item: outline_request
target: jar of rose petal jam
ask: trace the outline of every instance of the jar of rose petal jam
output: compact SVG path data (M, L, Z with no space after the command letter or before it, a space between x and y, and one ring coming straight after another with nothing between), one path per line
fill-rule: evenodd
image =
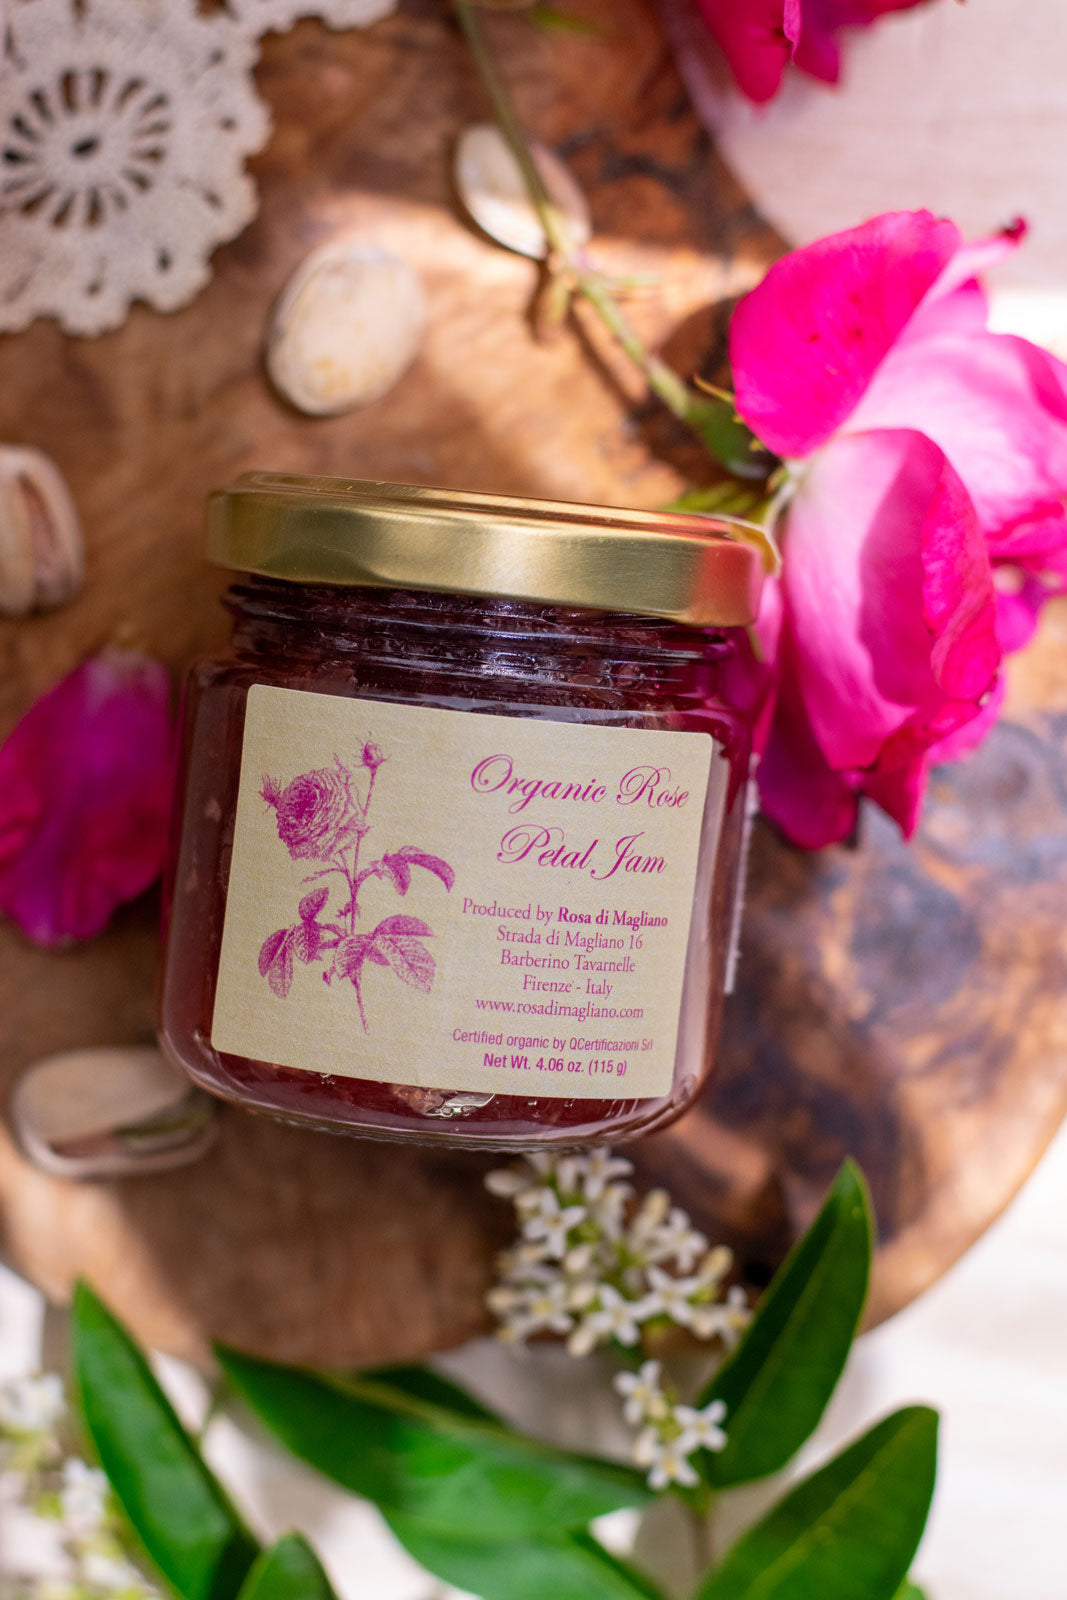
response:
M184 707L183 763L167 892L161 1036L165 1051L205 1088L247 1107L326 1130L431 1143L527 1149L624 1141L665 1124L691 1103L712 1066L736 917L756 694L736 650L757 609L763 565L744 525L692 515L645 513L384 484L251 474L209 502L210 559L241 574L225 601L236 622L232 651L191 669Z

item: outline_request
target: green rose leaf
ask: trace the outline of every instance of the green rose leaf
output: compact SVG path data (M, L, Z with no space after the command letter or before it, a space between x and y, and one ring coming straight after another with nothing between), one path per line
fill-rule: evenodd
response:
M183 1600L229 1600L238 1590L260 1551L202 1460L141 1353L123 1327L84 1283L77 1285L71 1317L75 1387L87 1433L116 1496L150 1559Z
M906 1580L894 1600L927 1600L925 1593L912 1581Z
M443 1404L373 1376L350 1378L273 1365L221 1348L217 1354L230 1383L258 1417L290 1451L347 1489L377 1503L385 1511L417 1519L428 1531L454 1532L483 1542L577 1529L613 1509L644 1504L651 1495L641 1476L627 1467L560 1451L513 1432L498 1423L459 1413L453 1403Z
M612 1556L588 1533L540 1536L534 1540L485 1541L454 1533L444 1534L426 1528L419 1520L387 1512L385 1518L397 1538L423 1567L454 1586L488 1600L606 1600L664 1600L661 1592L645 1577Z
M862 1313L868 1285L872 1247L872 1219L866 1187L858 1167L846 1161L813 1224L788 1257L764 1295L739 1347L713 1378L699 1400L701 1407L716 1399L725 1401L727 1444L720 1453L703 1452L700 1458L701 1473L712 1487L723 1488L758 1479L780 1470L813 1432L840 1377Z
M259 1557L240 1591L238 1600L336 1600L336 1594L316 1555L301 1534L291 1533L279 1539L272 1548Z
M925 1407L908 1407L889 1416L801 1484L731 1548L721 1566L703 1581L693 1600L882 1600L895 1600L924 1530L936 1474L937 1414Z

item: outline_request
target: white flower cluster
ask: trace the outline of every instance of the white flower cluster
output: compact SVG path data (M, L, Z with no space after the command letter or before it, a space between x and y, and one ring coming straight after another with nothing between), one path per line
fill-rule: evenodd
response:
M653 1190L638 1204L627 1178L633 1165L599 1148L585 1155L531 1155L519 1165L490 1173L485 1182L493 1194L513 1200L522 1232L518 1244L499 1258L500 1283L490 1291L487 1302L500 1321L500 1338L516 1342L540 1331L566 1335L569 1352L579 1357L612 1340L629 1347L639 1342L643 1326L657 1320L685 1327L702 1340L719 1339L731 1348L749 1319L744 1291L734 1287L723 1301L720 1290L733 1262L729 1249L711 1247L664 1190Z
M634 1460L649 1469L649 1485L659 1490L674 1482L690 1488L698 1483L699 1476L691 1460L693 1453L701 1449L719 1451L725 1446L727 1437L721 1425L726 1415L725 1402L716 1399L700 1409L682 1403L664 1386L660 1361L645 1361L638 1372L620 1372L614 1379L615 1388L625 1397L623 1414L628 1423L640 1429L634 1447Z
M45 1440L53 1436L66 1414L66 1404L62 1380L56 1374L44 1373L6 1382L0 1386L0 1437L9 1446L14 1441L34 1438Z
M568 1350L579 1357L612 1342L629 1348L673 1323L702 1340L717 1340L730 1350L751 1318L743 1289L733 1286L723 1298L723 1285L733 1263L729 1249L713 1247L663 1189L652 1190L639 1202L629 1180L633 1165L602 1148L580 1155L533 1154L512 1167L491 1172L485 1181L491 1192L514 1203L520 1226L519 1242L498 1259L500 1281L486 1297L504 1340L517 1343L542 1332L565 1336ZM723 1412L717 1403L698 1412L671 1399L661 1385L659 1363L644 1365L638 1378L620 1373L617 1383L627 1398L624 1415L639 1431L634 1458L648 1469L652 1486L697 1482L690 1457L697 1448L721 1449Z
M158 1600L157 1592L130 1561L105 1474L65 1450L62 1435L68 1412L62 1381L56 1374L41 1374L0 1383L0 1477L7 1502L58 1532L64 1573L11 1570L0 1550L0 1600Z

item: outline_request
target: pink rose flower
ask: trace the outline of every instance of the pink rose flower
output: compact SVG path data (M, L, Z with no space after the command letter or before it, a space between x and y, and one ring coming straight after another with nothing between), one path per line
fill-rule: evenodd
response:
M34 942L52 948L90 937L101 930L119 905L143 893L160 874L166 843L173 779L173 745L168 674L162 664L138 653L114 649L83 663L31 707L0 749L0 909Z
M265 776L261 790L262 798L275 808L279 836L294 859L330 860L341 846L357 830L359 823L357 802L352 797L349 774L335 757L335 767L316 770L299 776L283 789L270 776Z
M760 626L766 648L777 654L781 691L759 778L764 809L794 841L812 847L845 837L855 824L859 795L870 796L910 834L916 824L930 762L972 748L995 718L1001 655L1028 636L1043 598L1067 587L1067 367L1023 339L987 331L986 301L975 274L1017 247L1020 227L979 245L965 246L955 224L920 212L887 214L789 255L738 305L730 333L738 413L787 468L783 575Z
M867 27L886 13L913 8L923 0L697 0L698 9L723 53L738 87L751 100L760 104L770 100L779 89L786 66L791 63L808 74L829 83L837 83L840 73L839 32L846 27Z

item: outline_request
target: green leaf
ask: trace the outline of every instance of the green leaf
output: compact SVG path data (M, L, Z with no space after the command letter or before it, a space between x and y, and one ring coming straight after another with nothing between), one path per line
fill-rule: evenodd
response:
M385 1517L396 1537L422 1566L448 1583L487 1600L589 1600L663 1600L662 1594L644 1577L609 1554L588 1534L541 1536L535 1540L487 1542L456 1534L445 1535L428 1529L416 1519L387 1513Z
M458 1416L502 1426L499 1417L465 1390L434 1369L418 1365L379 1368L356 1375L355 1381L368 1380L379 1386L391 1388L403 1396L429 1402Z
M240 1591L238 1600L337 1600L335 1592L315 1553L300 1533L290 1533L279 1539L273 1547L260 1556Z
M936 1468L938 1414L925 1407L908 1407L889 1416L800 1485L731 1548L721 1566L704 1580L693 1600L868 1600L895 1600L922 1534L932 1497Z
M754 486L740 483L735 479L725 479L713 485L689 488L662 507L666 511L695 512L709 515L726 514L748 518L754 522L760 522L762 512L766 507L768 497L763 486Z
M813 1432L840 1377L863 1310L868 1284L872 1247L872 1221L866 1186L857 1166L846 1161L812 1226L788 1257L765 1294L737 1351L718 1371L700 1398L701 1406L720 1398L726 1405L727 1444L720 1453L700 1456L701 1472L712 1487L721 1488L755 1480L780 1470Z
M258 1553L258 1546L243 1526L218 1483L207 1469L139 1350L126 1331L85 1284L79 1282L73 1299L72 1332L75 1386L88 1435L114 1491L151 1561L184 1600L232 1600Z
M775 461L737 414L734 402L708 393L698 394L688 389L683 418L717 461L732 475L743 480L766 479Z
M443 1579L492 1600L544 1600L547 1594L557 1600L662 1600L660 1592L643 1576L616 1559L585 1531L553 1538L542 1535L532 1541L507 1540L497 1543L437 1532L416 1519L387 1511L385 1515L396 1537L422 1565ZM394 1388L401 1394L430 1402L458 1416L502 1426L498 1417L461 1387L433 1369L421 1365L378 1369L367 1375L375 1384Z
M894 1600L927 1600L925 1593L920 1587L910 1580L906 1580Z
M428 1529L484 1541L558 1533L580 1527L613 1509L646 1503L651 1494L638 1472L608 1462L558 1451L492 1422L469 1416L372 1377L350 1379L262 1362L225 1348L217 1354L234 1389L287 1448L342 1486L378 1504L385 1511L414 1517Z

